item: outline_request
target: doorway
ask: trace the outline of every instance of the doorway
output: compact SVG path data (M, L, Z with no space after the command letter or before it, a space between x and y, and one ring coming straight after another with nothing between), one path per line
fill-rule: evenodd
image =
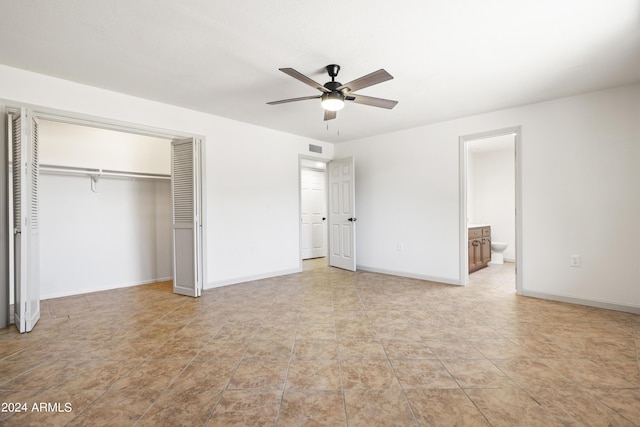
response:
M328 265L351 271L356 271L356 232L355 181L355 162L353 157L330 160L318 159L300 156L299 160L300 182L302 178L303 165L311 165L308 167L319 169L324 165L324 181L325 195L322 199L323 203L318 202L318 207L316 216L318 225L317 230L322 230L322 233L318 233L323 239L325 248L322 252L327 259ZM303 249L303 239L310 240L303 236L301 224L300 237L300 269L302 272ZM300 213L302 209L302 190L300 196ZM302 214L300 224L305 221ZM316 164L308 164L309 160ZM309 230L306 234L312 236ZM324 215L319 213L324 211Z
M486 268L496 270L503 267L499 260L515 263L515 289L518 294L522 294L522 261L521 216L517 213L521 212L521 130L519 126L460 137L460 254L460 285L469 284L469 228L475 225L491 226L491 241L494 248L498 242L506 244L507 248L503 253L492 253L492 260Z
M327 162L320 160L300 159L300 254L303 261L308 259L323 258L327 257L327 211L326 172Z

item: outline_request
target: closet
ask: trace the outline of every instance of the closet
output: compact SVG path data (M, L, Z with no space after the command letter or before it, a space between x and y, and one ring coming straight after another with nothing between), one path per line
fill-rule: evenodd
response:
M40 174L39 184L40 234L40 296L44 299L172 279L171 168L171 141L128 133L40 119L39 124L39 152Z

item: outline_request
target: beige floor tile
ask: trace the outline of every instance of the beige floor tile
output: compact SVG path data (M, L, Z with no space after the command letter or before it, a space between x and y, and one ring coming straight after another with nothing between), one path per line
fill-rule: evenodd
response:
M589 392L600 401L627 419L640 426L640 389L634 389L612 390L602 389L590 390Z
M296 335L297 339L336 339L336 333L335 326L333 322L329 323L308 323L303 325L302 321Z
M241 361L228 386L229 389L275 389L282 390L284 387L285 377L288 367L288 362L283 362L259 360L253 360L249 361Z
M381 341L370 339L352 339L348 340L339 340L338 343L339 358L342 360L357 359L387 359L387 355Z
M391 359L436 359L435 355L424 341L420 340L393 339L391 340L382 340L383 345L387 355Z
M425 339L424 342L439 359L452 359L456 358L465 359L485 359L485 356L476 349L471 342L465 339L459 338L448 339L450 338L446 338L442 339Z
M533 355L512 341L513 340L497 338L498 339L469 339L470 343L487 358L491 360L521 358L529 358L534 357Z
M425 360L392 360L392 364L396 375L403 389L418 389L451 388L459 388L458 384L445 368L441 362L437 360L423 359Z
M481 413L461 389L429 389L427 390L406 390L405 392L416 419L421 425L438 426L480 426L489 425L484 417Z
M467 395L486 418L492 426L505 426L510 427L515 425L560 426L564 424L549 411L536 402L533 398L524 391L519 389L473 389L471 390L466 390Z
M441 360L442 364L459 385L460 387L465 388L515 388L519 387L491 362L487 360L478 359L476 360Z
M242 360L252 360L257 359L264 360L281 361L285 362L289 360L291 356L293 344L293 340L259 340L254 338L249 345L247 350Z
M376 339L376 332L372 326L368 321L359 321L355 322L345 321L336 322L336 331L338 339L344 340L345 339Z
M85 361L52 360L47 362L43 363L3 384L1 387L6 390L46 390L54 387L73 377L77 371L91 362Z
M631 426L636 425L611 408L600 401L587 390L579 389L539 389L535 390L529 390L530 395L565 425L577 425L594 426L598 425L607 426Z
M156 340L131 340L133 341L123 340L118 343L114 343L105 358L111 360L127 360L125 361L136 360L141 361L145 359L163 344L164 340L154 339Z
M297 330L297 321L293 324L289 323L281 323L279 322L274 324L268 325L263 324L257 331L254 337L254 340L263 340L285 342L291 342L295 339Z
M153 405L149 410L136 424L136 426L166 426L171 427L181 425L201 426L206 422L214 407L218 402L221 392L217 390L197 389L173 389L165 392Z
M248 323L243 324L226 324L221 327L212 335L211 340L217 340L244 341L252 339L258 330L258 326L254 324Z
M288 426L294 427L305 426L346 426L346 419L342 391L316 391L318 390L304 392L293 390L286 390L284 395L277 425L285 427Z
M638 343L639 356L635 359L617 359L607 360L599 359L594 361L610 375L623 379L635 388L640 388L640 340Z
M23 357L19 357L20 353L17 356L13 355L4 360L0 360L0 389L3 389L3 384L37 366L43 362L43 355L34 359L32 354L25 353ZM29 354L32 358L28 358Z
M541 359L545 364L570 380L579 387L584 388L632 388L633 384L625 380L624 375L619 376L598 361L594 361L586 359ZM624 374L620 371L619 374Z
M340 390L341 386L340 363L336 360L295 360L290 364L286 382L286 389L303 390Z
M494 362L501 371L520 386L526 388L539 388L543 387L554 388L567 388L576 386L575 382L565 376L561 373L544 363L543 359L510 359Z
M193 361L183 370L171 386L172 389L176 389L183 390L187 389L192 390L205 390L209 389L216 390L222 390L227 387L230 380L238 365L239 362L223 360L212 360L208 361Z
M237 340L239 341L222 339L216 340L214 339L202 347L195 359L199 361L204 360L226 360L239 361L244 355L250 342L246 340Z
M159 347L148 356L149 359L170 360L180 360L189 361L194 358L205 344L204 342L170 339Z
M139 363L135 361L121 361L99 360L97 361L92 361L82 367L76 374L55 387L55 389L66 390L107 390L112 384L128 375Z
M154 390L162 390L168 388L174 379L178 377L188 362L172 360L149 360L136 365L126 377L120 379L111 386L112 389L123 390L139 390L143 389Z
M275 425L280 404L282 397L282 391L250 390L227 390L223 394L215 408L206 426L250 426Z
M346 389L383 389L400 388L397 379L392 369L387 360L365 359L354 359L350 360L344 360L340 362L342 371L343 387Z
M403 393L399 390L345 390L344 393L348 425L359 426L414 426L418 425Z
M294 360L317 360L338 359L338 345L336 340L319 340L297 339L295 342L294 350L292 358Z
M155 401L161 393L160 391L146 390L108 390L90 406L75 417L70 421L69 426L97 426L133 425L148 409Z

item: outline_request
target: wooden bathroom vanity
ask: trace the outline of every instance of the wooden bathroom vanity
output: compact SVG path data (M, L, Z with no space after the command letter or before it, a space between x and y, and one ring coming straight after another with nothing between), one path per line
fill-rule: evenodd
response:
M476 271L487 266L491 259L491 227L488 225L469 225L468 228L468 269L469 273Z

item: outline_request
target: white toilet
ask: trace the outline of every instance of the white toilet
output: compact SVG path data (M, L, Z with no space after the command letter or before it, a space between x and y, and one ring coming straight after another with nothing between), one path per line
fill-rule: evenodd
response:
M508 244L504 242L496 242L492 241L491 244L492 258L490 264L504 264L504 251L508 248Z

